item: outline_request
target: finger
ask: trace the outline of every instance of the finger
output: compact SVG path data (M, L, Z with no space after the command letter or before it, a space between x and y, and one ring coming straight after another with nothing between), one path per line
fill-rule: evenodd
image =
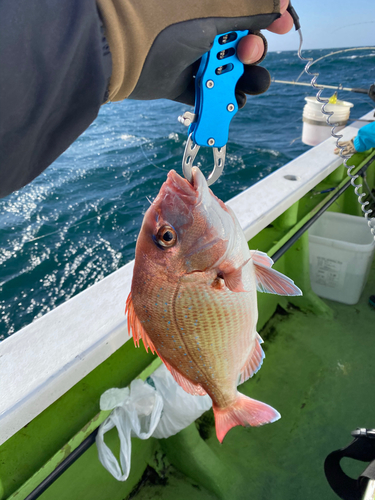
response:
M236 89L235 94L236 99L238 106L239 109L241 109L245 106L247 99L245 93L240 90Z
M287 9L289 5L289 0L280 0L280 14L284 14L284 13Z
M244 93L251 95L258 95L266 92L269 87L271 82L271 78L269 72L264 68L260 66L245 66L243 74L239 80L236 87L236 91L241 91Z
M293 20L291 16L288 12L285 11L282 15L267 28L268 31L279 34L283 34L287 33L292 29L293 25Z
M259 36L251 34L241 39L237 48L237 55L243 64L253 64L259 61L263 56L265 49L263 41ZM269 31L280 34L284 34L290 31L293 26L293 20L289 13L286 10L289 4L289 0L280 0L280 9L281 17L272 23L268 28Z
M242 38L238 44L237 51L237 55L240 60L243 64L251 64L255 63L261 59L263 55L264 51L264 45L263 41L259 36L250 34Z

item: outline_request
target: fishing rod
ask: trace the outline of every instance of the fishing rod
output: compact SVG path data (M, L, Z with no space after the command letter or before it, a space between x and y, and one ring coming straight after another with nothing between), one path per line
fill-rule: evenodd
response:
M372 84L369 89L359 88L352 88L344 87L340 84L336 86L330 85L317 84L319 85L317 86L323 89L328 89L341 90L355 93L366 94L375 102L375 84ZM311 87L311 83L306 83L294 81L271 79L271 82L291 85L295 85Z

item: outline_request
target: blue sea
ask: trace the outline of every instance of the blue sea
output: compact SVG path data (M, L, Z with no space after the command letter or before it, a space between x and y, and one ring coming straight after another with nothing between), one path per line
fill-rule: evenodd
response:
M135 244L144 213L171 169L181 172L181 162L188 130L176 120L188 107L164 100L150 102L128 101L104 105L95 121L77 141L43 173L28 186L0 201L0 341L116 270L134 258ZM309 149L301 141L304 97L315 94L311 88L272 83L267 93L248 98L248 104L233 118L227 148L227 159L224 174L213 187L215 194L226 201ZM320 72L318 83L367 88L375 81L375 51L360 50L329 56L312 67ZM295 52L268 53L263 64L276 80L297 80L304 66ZM339 91L339 98L355 103L350 116L357 119L375 107L369 96ZM212 167L212 151L201 147L200 166L207 174ZM303 51L304 55L316 59L337 49ZM334 91L327 90L323 95L329 97ZM299 81L309 82L305 74Z

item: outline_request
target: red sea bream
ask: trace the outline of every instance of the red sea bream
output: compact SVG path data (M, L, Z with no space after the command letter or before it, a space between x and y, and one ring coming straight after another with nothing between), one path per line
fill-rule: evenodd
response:
M300 291L290 279L271 268L272 260L264 253L249 250L244 234L232 210L213 194L200 170L194 166L192 185L174 171L170 172L157 197L146 212L137 243L132 287L127 302L128 325L137 346L141 338L145 346L158 354L178 383L189 393L199 395L208 394L212 400L217 437L221 443L228 430L237 425L257 426L277 420L281 416L271 406L243 395L237 391L237 385L251 377L261 366L264 356L261 346L262 341L256 330L257 318L257 290L286 295L300 295Z

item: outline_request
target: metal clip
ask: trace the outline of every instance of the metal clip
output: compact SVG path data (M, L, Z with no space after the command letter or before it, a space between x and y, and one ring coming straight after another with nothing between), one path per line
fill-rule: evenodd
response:
M192 123L196 121L196 116L194 113L187 111L184 114L178 117L178 121L184 125L189 127Z
M190 133L187 141L182 162L182 166L184 177L192 184L192 170L195 159L200 148L192 139L192 133ZM219 148L213 148L214 164L214 168L210 175L208 176L207 181L208 186L212 185L220 176L222 174L225 162L226 146Z
M366 437L371 439L375 439L375 429L358 428L350 433L354 437Z

